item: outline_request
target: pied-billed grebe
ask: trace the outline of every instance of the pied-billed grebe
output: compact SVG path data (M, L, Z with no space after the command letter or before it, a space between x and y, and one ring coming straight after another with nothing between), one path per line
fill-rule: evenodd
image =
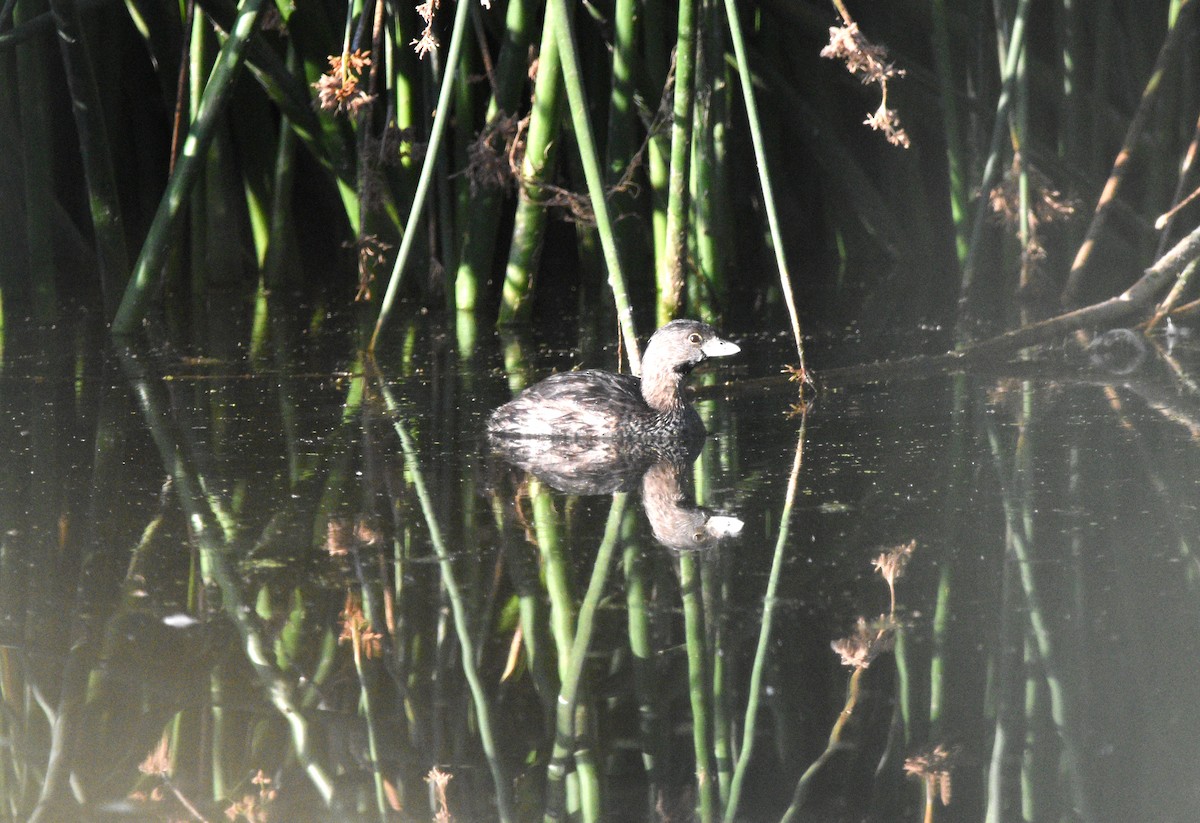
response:
M741 350L734 343L721 339L710 325L694 321L677 319L660 328L651 338L642 359L642 378L596 370L557 373L522 391L517 397L493 411L488 422L488 432L501 436L549 438L612 438L645 440L703 436L704 426L683 393L685 379L695 366L710 357L728 356Z

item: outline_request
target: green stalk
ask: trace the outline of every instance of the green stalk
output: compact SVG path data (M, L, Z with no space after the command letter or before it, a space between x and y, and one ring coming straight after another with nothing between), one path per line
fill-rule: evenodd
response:
M504 505L499 495L493 493L490 497L493 517L501 541L508 573L517 596L519 607L519 623L522 634L522 647L536 692L549 713L556 693L553 674L546 658L547 651L546 636L547 621L541 594L542 588L539 576L540 571L532 555L525 551L513 550L505 540L505 524Z
M1049 777L1057 764L1047 764L1041 722L1047 713L1045 680L1040 677L1037 656L1032 640L1026 635L1024 658L1025 667L1024 714L1025 737L1021 760L1021 811L1023 820L1044 820L1051 816L1054 804L1047 801L1047 782L1054 786L1054 780Z
M665 99L670 63L670 55L667 48L666 3L644 3L641 10L645 73L647 86L643 89L649 111L646 112L648 137L647 154L649 158L647 173L651 191L651 229L654 272L661 270L665 262L666 214L670 145L665 123L659 122L661 104Z
M691 198L694 213L697 272L697 288L689 288L689 301L693 315L707 322L715 322L728 297L728 264L732 225L726 169L725 138L729 115L728 75L724 58L725 40L721 19L724 13L720 0L701 0L704 23L698 45L696 84L696 129L693 141L692 185Z
M451 101L454 91L454 79L460 63L460 57L465 36L466 25L470 16L471 2L461 2L456 7L450 45L447 51L446 65L439 93L436 111L429 136L428 145L400 246L376 324L368 346L369 351L374 351L397 297L404 269L416 237L429 186L436 168L443 137L452 109Z
M806 426L806 415L802 420L797 439L793 463L783 507L781 511L777 537L763 603L763 611L757 645L751 671L745 716L742 726L742 741L725 809L724 819L730 821L737 820L743 784L757 737L757 717L762 687L763 670L769 647L774 614L777 604L777 590L789 534L790 520L802 465Z
M290 269L285 264L286 256L295 236L292 230L292 211L291 204L293 188L296 133L291 127L291 120L284 114L281 122L276 154L270 215L270 230L263 265L263 280L268 290L279 288ZM289 44L288 67L294 69L298 66L294 47Z
M933 736L938 739L943 730L943 713L946 679L946 661L950 620L950 601L952 577L952 563L941 564L932 627L933 650L930 665L929 704L929 721Z
M388 807L384 785L381 763L378 752L378 735L375 710L372 703L371 693L362 659L360 638L355 637L350 641L354 644L353 655L356 675L359 683L359 708L365 721L367 733L367 754L369 758L369 768L373 778L376 804L381 820L386 820Z
M192 265L187 287L190 300L190 326L193 330L205 318L207 301L205 295L209 270L213 262L209 258L207 241L208 235L207 182L212 153L206 149L202 160L197 160L203 167L197 170L196 182L186 196L192 201L187 215L191 230L186 235L193 261L204 261L204 265ZM189 128L196 123L202 101L205 78L209 76L208 44L212 36L211 27L202 14L193 13L190 20L191 28L187 46L188 71L187 122ZM182 304L184 269L173 259L169 259L164 269L168 283L164 289L170 295L172 284L177 286L179 299L172 301ZM172 159L172 173L180 158L177 153ZM184 117L182 100L178 117Z
M557 8L556 31L562 69L575 136L586 178L588 190L608 273L608 279L617 309L618 322L632 372L640 375L641 360L634 320L608 209L600 163L593 136L576 49L571 29L571 18L567 0L551 0L551 5Z
M965 261L968 249L967 216L969 209L969 193L964 171L965 163L964 143L958 113L957 88L956 80L960 75L959 67L955 65L951 51L951 34L945 0L931 0L933 56L938 78L943 125L945 135L949 183L949 196L952 219L954 223L957 258L960 265Z
M681 309L686 272L686 260L688 225L687 190L691 150L696 40L694 21L696 0L680 0L678 11L670 162L668 178L664 256L657 272L658 294L656 315L659 327L677 316Z
M636 55L640 9L636 0L615 0L612 16L612 75L605 146L605 183L610 193L609 197L623 270L629 272L638 271L637 262L645 249L640 242L638 220L625 218L638 215L638 206L633 190L619 188L637 150L637 115L634 102Z
M312 107L312 101L305 74L288 65L266 42L256 38L246 44L245 59L247 68L266 94L287 118L290 126L320 164L335 174L340 186L352 186L350 159L342 144L338 125L330 118L319 119ZM230 0L197 0L198 9L203 9L220 32L227 35L235 26L237 11ZM303 23L292 23L289 4L279 4L281 14L294 36ZM322 63L311 79L316 79L324 68ZM303 50L297 45L297 50L303 55Z
M706 648L703 610L700 598L700 578L696 553L683 553L679 560L680 581L683 603L690 703L692 714L692 727L700 822L713 823L716 813L716 803L709 737L709 700L706 675Z
M798 365L802 371L806 370L806 365L799 318L787 266L778 215L773 196L762 130L753 89L752 77L748 63L746 48L736 8L736 0L725 0L726 18L729 26L753 145L763 199L780 279L781 290L788 310L798 356Z
M619 541L619 534L628 494L620 492L613 494L603 538L597 554L588 588L579 609L574 638L569 651L569 664L562 674L556 713L556 732L551 761L547 771L551 797L555 792L554 785L558 784L560 788L567 771L567 760L573 750L577 733L575 722L575 708L581 684L583 669L592 636L595 613L603 593L612 559ZM602 817L598 792L591 796L592 802L584 805L582 812L583 820L598 821ZM547 823L555 823L557 819L548 813L545 819Z
M272 145L279 142L272 106L251 87L247 86L236 91L230 108L238 114L230 119L231 131L237 151L237 170L241 180L245 206L257 265L260 272L265 263L272 227L272 181L279 151L272 151Z
M550 604L550 626L556 649L558 676L561 684L571 665L571 650L576 632L576 606L569 559L564 548L559 520L550 492L538 481L531 479L529 493L532 502L534 526L542 562L544 581ZM584 781L598 787L598 776L583 763L576 763L576 770L566 776L566 811L572 815L579 813L581 795L590 793L580 787ZM554 808L563 804L552 795L548 805ZM561 782L552 782L550 787L560 790L564 787Z
M1001 574L1001 587L998 614L1002 615L997 648L1001 651L989 666L988 692L995 695L995 725L986 782L986 804L984 814L984 823L1003 823L1005 810L1010 806L1008 785L1010 772L1011 744L1017 735L1011 704L1013 666L1007 662L1011 659L1008 615L1015 612L1011 597L1012 588L1010 568L1012 553L1006 552Z
M543 203L542 183L552 176L557 160L562 104L562 76L559 45L555 36L557 16L562 12L555 3L546 6L541 37L537 72L521 173L514 225L502 289L497 326L528 325L532 304L533 281L545 225L546 213Z
M704 51L701 38L696 61L702 70L695 73L697 86L694 92L694 137L691 143L688 189L689 215L692 231L688 233L688 257L696 263L688 269L685 280L686 314L712 323L714 315L710 285L714 278L716 262L712 206L717 194L710 187L712 183L711 143L708 138L711 130L711 99L703 77Z
M1086 821L1096 820L1084 781L1083 759L1080 749L1080 741L1069 701L1067 688L1059 673L1058 656L1050 628L1047 624L1039 587L1034 572L1034 559L1011 490L1011 485L1005 470L999 435L993 420L987 422L987 436L1001 490L1001 500L1007 524L1010 540L1027 606L1026 615L1050 695L1051 715L1063 745L1064 767L1070 777L1072 799L1076 812Z
M647 578L647 563L636 540L636 519L627 516L624 538L623 569L625 581L628 637L633 660L634 687L638 708L639 733L642 741L642 760L652 792L657 781L662 737L659 731L659 698L655 684L651 624L648 602L652 584Z
M967 257L963 264L956 320L956 345L962 347L967 341L969 299L974 280L983 229L990 211L986 198L994 184L999 171L1004 132L1008 122L1008 111L1014 97L1018 61L1025 47L1025 36L1031 0L1018 0L1009 38L1004 54L1004 64L1002 74L1002 90L997 103L989 151L979 188L981 196L976 206Z
M637 36L637 19L639 12L636 0L616 0L613 12L612 75L606 148L607 181L610 186L619 182L636 150L635 134L634 79L635 52Z
M1014 157L1018 178L1018 235L1020 243L1020 271L1019 288L1023 291L1031 284L1033 259L1030 253L1034 239L1031 213L1029 173L1023 150L1029 134L1029 86L1027 53L1023 50L1017 67L1017 98L1012 128ZM1028 317L1022 317L1024 323Z
M504 193L494 188L486 188L477 194L467 220L459 264L455 276L455 305L459 311L474 311L482 284L490 274L495 249ZM494 124L499 117L515 114L519 105L519 95L526 78L526 54L532 37L535 13L531 0L510 0L506 9L505 32L496 67L496 87L485 118L485 124Z
M247 44L253 32L263 0L241 0L234 26L219 55L202 97L198 114L190 129L180 157L171 176L114 319L112 329L114 336L128 336L135 332L143 319L167 254L174 239L174 230L187 196L199 174L234 80L239 72Z
M59 34L58 38L71 97L97 251L102 296L106 315L111 317L116 307L116 296L128 275L129 265L111 148L93 64L75 0L49 0Z
M460 648L462 668L471 694L479 736L493 779L499 817L506 822L513 819L508 780L503 773L491 719L490 704L482 683L476 663L477 657L463 600L463 596L455 575L452 556L443 537L432 498L426 484L413 439L403 421L402 411L385 379L378 379L376 384L390 414L403 451L406 470L415 492L438 560L443 584L450 602L455 630ZM465 2L460 8L470 6Z
M174 481L173 491L186 516L189 536L199 548L205 581L217 584L221 594L221 606L238 630L248 662L255 671L265 692L289 727L295 756L324 802L328 804L333 798L333 781L311 752L307 720L294 699L294 689L271 664L268 644L263 638L254 611L247 606L240 585L240 579L232 568L234 555L216 523L220 517L212 508L212 496L205 492L203 480L195 472L192 460L172 434L168 418L145 370L145 355L126 348L118 352L121 362L166 472Z

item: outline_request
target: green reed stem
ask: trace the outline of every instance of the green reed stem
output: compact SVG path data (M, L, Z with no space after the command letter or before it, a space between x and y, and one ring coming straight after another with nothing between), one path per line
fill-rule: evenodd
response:
M1018 0L1009 39L1003 54L1002 89L997 102L989 152L979 187L980 197L976 205L967 257L962 267L956 324L956 345L961 346L968 342L969 298L974 282L983 230L990 212L986 196L994 185L1001 166L1004 133L1008 123L1008 112L1014 98L1018 62L1025 47L1025 35L1031 0Z
M1047 790L1055 784L1053 765L1045 762L1046 746L1042 723L1047 711L1046 681L1039 676L1037 654L1032 639L1026 636L1024 646L1024 669L1026 673L1024 696L1024 720L1025 736L1021 760L1021 820L1043 820L1051 817L1053 804L1048 803Z
M724 808L728 800L733 767L733 746L727 688L728 674L726 667L726 643L727 637L722 616L728 603L728 589L727 580L717 580L718 563L704 561L701 565L701 589L707 623L706 629L711 640L707 655L711 672L710 688L712 712L712 748L717 787L717 802L719 808Z
M371 690L368 685L362 659L360 638L354 638L353 657L356 675L359 683L359 708L365 721L367 733L367 752L369 760L369 768L372 775L377 810L379 811L381 820L386 820L388 815L388 805L384 785L384 780L379 756L378 735L375 710L372 703Z
M651 789L657 783L662 737L659 731L659 697L656 691L648 598L651 584L647 577L647 563L636 540L636 519L627 515L623 538L624 548L622 561L625 583L628 638L633 661L634 690L638 709L638 724L643 764Z
M264 0L241 0L236 20L228 38L222 48L204 91L197 116L193 122L177 163L167 185L113 322L112 332L119 337L134 334L145 315L167 254L174 239L174 230L187 197L203 168L208 148L216 132L218 121L228 99L232 84L240 69L247 44L254 31L258 13Z
M636 116L634 105L634 78L638 29L639 4L634 0L616 0L613 13L612 80L609 104L608 130L606 139L607 177L610 186L619 182L636 150L635 130Z
M932 628L933 649L930 666L929 703L929 721L932 732L936 737L943 729L943 711L945 700L947 642L950 622L950 601L952 577L952 564L947 562L941 565Z
M285 264L287 252L291 245L290 241L294 236L292 229L292 196L293 188L296 133L291 127L291 122L285 113L281 122L276 154L270 213L270 228L267 247L263 262L263 280L268 290L279 288L290 270ZM298 65L294 47L289 46L288 65L293 69Z
M461 2L457 6L433 123L430 131L428 144L399 249L382 303L377 321L367 349L373 353L397 298L406 264L416 238L429 187L436 169L446 127L451 115L455 76L460 64L467 23L470 16L471 2Z
M960 68L955 64L951 48L950 24L945 0L932 0L931 12L933 56L939 84L939 98L945 135L949 182L949 200L954 227L957 258L960 265L965 261L968 250L968 232L969 194L965 171L966 160L963 137L958 113L957 82L961 74Z
M703 611L700 595L700 577L696 553L683 553L679 560L680 582L683 604L688 671L688 686L692 717L692 726L699 811L698 819L703 823L712 823L716 815L716 799L714 791L714 773L711 765L709 701L706 671L706 646Z
M721 0L700 0L702 23L697 44L697 61L690 200L692 204L696 269L693 284L688 287L688 303L691 314L707 322L716 322L719 312L725 307L728 294L728 269L731 219L725 160L725 140L728 117L727 71L725 61L725 30L721 23L724 12Z
M221 593L221 606L239 631L247 660L255 671L267 695L289 727L296 758L324 802L328 804L333 798L333 783L311 751L307 720L294 700L294 689L270 662L269 644L264 640L254 612L248 606L240 586L240 577L233 568L233 554L217 525L217 518L211 507L211 498L203 490L204 485L194 469L193 462L174 434L167 414L146 370L144 355L124 347L118 354L165 471L173 480L173 491L186 515L189 535L199 548L204 579L216 583Z
M560 8L555 4L548 4L544 16L536 78L523 158L512 238L506 265L497 322L497 326L528 325L532 307L533 280L545 228L546 214L542 186L553 174L557 161L562 105L562 76L559 44L555 36Z
M616 306L619 326L632 372L640 375L641 360L633 314L620 261L604 188L604 179L588 113L588 107L578 60L578 55L572 32L571 19L567 0L550 0L550 5L557 8L556 31L562 70L576 142L578 146L608 274L608 280Z
M1012 681L1016 667L1010 663L1014 657L1009 629L1011 621L1006 617L1013 613L1011 574L1012 552L1006 552L1002 568L1001 586L998 612L1001 616L998 648L999 654L988 668L989 672L988 693L995 695L995 725L986 782L987 799L984 814L984 823L1002 823L1010 804L1008 784L1009 780L1012 743L1018 733L1011 705Z
M477 656L462 593L455 574L452 556L443 537L433 500L426 485L415 444L402 418L402 411L385 380L379 379L376 384L391 417L403 451L405 466L418 500L439 564L443 584L450 602L461 655L461 664L472 698L480 739L492 776L499 816L502 821L514 820L508 781L503 772L493 727L489 700L482 683L476 663ZM465 2L460 8L470 6Z
M1029 171L1025 156L1025 148L1029 133L1029 112L1030 98L1027 53L1024 49L1018 62L1015 115L1012 122L1014 163L1016 167L1018 186L1018 236L1020 243L1020 266L1019 289L1024 290L1030 285L1033 273L1034 258L1032 254L1032 244L1035 240L1031 211Z
M778 532L763 602L763 611L747 694L747 706L742 728L742 740L725 809L724 819L731 821L737 820L743 785L757 738L757 719L762 687L763 670L768 653L774 614L777 606L777 591L789 534L791 514L794 506L799 474L802 467L807 415L803 415L798 433L793 462L784 503L780 516Z
M725 0L726 17L734 51L751 135L762 194L780 279L781 289L788 312L798 356L798 364L802 371L807 369L801 333L801 328L786 260L781 230L770 178L763 135L753 88L752 77L748 62L746 47L737 11L736 0Z
M710 285L715 279L717 262L713 205L718 194L713 188L713 167L710 135L712 110L710 89L696 88L693 115L694 124L689 167L688 196L691 230L688 237L688 256L695 264L688 269L685 281L686 309L688 315L711 323L714 318L713 293ZM699 54L700 71L696 72L696 83L702 85L704 64ZM703 53L703 37L697 51Z
M120 202L110 144L93 63L75 0L49 0L56 22L61 52L71 98L97 250L102 295L106 316L112 316L117 304L117 294L124 284L129 269Z
M455 305L459 311L474 311L481 287L490 274L497 241L498 228L502 211L503 193L495 188L484 188L477 196L468 216L459 264L455 276ZM506 9L505 31L495 72L496 87L484 121L489 125L497 123L498 118L515 114L519 106L519 96L526 77L526 61L536 15L531 0L510 0Z
M554 794L554 784L562 785L576 738L575 709L581 684L584 665L592 637L595 614L605 587L614 554L619 543L620 529L628 495L622 491L613 495L602 541L597 554L589 584L579 609L574 637L569 650L569 663L563 674L557 702L556 719L556 733L551 760L547 772L547 778L551 785L550 793ZM602 818L598 792L591 795L591 801L582 808L582 819L594 821ZM548 814L545 823L555 823L556 818Z
M639 268L637 261L642 260L643 248L639 220L633 218L640 215L634 184L626 185L623 179L637 153L637 113L635 103L635 75L638 68L637 43L641 27L642 4L632 0L615 0L612 15L612 75L608 109L607 135L605 141L605 177L623 271L634 272Z
M1051 697L1051 715L1063 745L1065 769L1069 775L1074 808L1084 821L1096 821L1084 782L1083 760L1079 745L1080 740L1071 713L1067 688L1060 675L1053 636L1045 618L1040 591L1034 572L1034 559L1025 535L1026 531L1014 501L1008 473L1005 469L1000 437L994 421L987 420L986 432L1001 490L1001 501L1008 527L1009 542L1014 555L1027 606L1026 615Z
M576 631L576 606L569 559L564 549L559 520L551 494L543 484L535 479L530 481L529 493L538 548L542 559L544 581L550 604L550 627L556 650L558 678L560 685L571 665L571 650ZM583 764L576 763L577 769L566 776L566 812L571 815L578 813L582 791L580 785L584 781L596 783L596 775ZM553 794L548 802L548 807L557 808L563 804ZM551 784L557 791L564 788L560 781Z
M679 0L678 9L670 161L668 176L664 256L657 272L658 294L656 318L660 327L678 315L681 309L687 266L687 246L688 222L687 191L691 150L696 40L694 20L697 0Z
M568 561L564 554L560 525L551 494L540 482L534 480L530 482L529 495L532 504L534 525L538 548L542 558L544 580L551 606L551 631L555 641L560 681L570 664L570 650L575 632L575 614L574 595Z

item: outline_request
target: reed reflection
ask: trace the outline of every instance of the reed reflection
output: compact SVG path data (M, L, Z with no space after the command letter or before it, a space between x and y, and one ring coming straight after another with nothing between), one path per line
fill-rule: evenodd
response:
M744 524L738 517L717 514L695 504L694 495L687 490L685 476L700 455L701 442L682 442L668 446L641 447L615 441L593 440L550 441L535 439L491 438L492 452L510 465L530 474L560 492L579 495L598 495L632 491L640 487L644 513L656 540L665 547L677 551L686 551L713 548L723 539L739 536Z

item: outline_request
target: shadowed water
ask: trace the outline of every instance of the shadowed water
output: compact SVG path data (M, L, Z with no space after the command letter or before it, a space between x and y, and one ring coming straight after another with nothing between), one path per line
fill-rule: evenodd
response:
M498 453L482 433L486 413L536 377L581 362L568 349L527 347L484 334L463 354L445 329L417 324L372 365L336 336L307 339L268 355L194 359L167 348L111 351L71 331L7 334L0 377L0 764L1 820L431 820L444 802L456 820L878 820L943 820L1200 820L1199 548L1200 414L1196 348L1147 349L1133 367L1110 368L1093 353L972 376L893 374L886 382L829 384L804 415L792 391L737 391L737 384L776 374L790 356L785 341L723 329L743 353L693 382L733 381L733 390L705 390L698 406L710 434L699 453L646 455L579 445L553 453ZM614 366L614 353L590 349L585 366ZM845 343L811 357L853 362Z

